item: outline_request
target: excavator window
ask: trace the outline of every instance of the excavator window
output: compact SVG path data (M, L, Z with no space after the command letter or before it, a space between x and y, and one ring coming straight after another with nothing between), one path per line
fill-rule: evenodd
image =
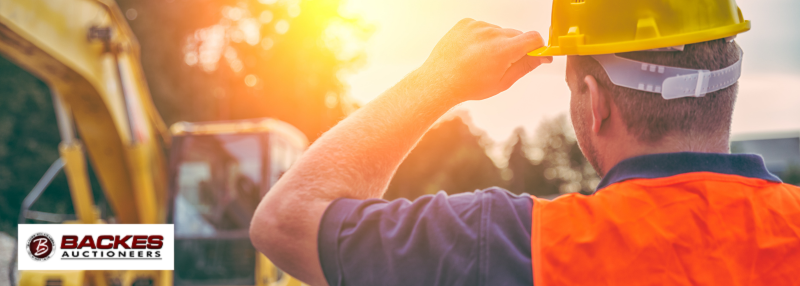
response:
M199 284L252 285L254 281L255 257L256 252L249 240L248 230L250 221L261 196L268 188L267 177L267 134L257 133L253 134L229 134L195 135L177 137L172 149L174 162L171 163L173 178L173 220L176 238L175 285Z
M172 205L170 220L175 225L176 247L175 252L176 256L174 278L175 285L253 285L255 281L256 257L257 253L249 239L249 224L260 199L300 156L306 146L279 132L259 132L192 134L184 134L173 137L170 161Z
M213 236L219 234L228 234L249 229L249 224L260 197L260 186L264 176L262 136L245 135L210 135L185 138L181 152L182 158L177 166L177 192L175 198L175 215L176 235L199 236Z

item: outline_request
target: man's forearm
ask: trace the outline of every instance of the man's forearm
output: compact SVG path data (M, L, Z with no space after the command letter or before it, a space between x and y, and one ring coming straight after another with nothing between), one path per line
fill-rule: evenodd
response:
M302 189L293 188L292 193L299 196L301 192L312 192L314 196L330 200L342 197L359 199L378 198L383 195L394 172L405 157L434 122L456 104L453 100L442 100L448 97L444 90L436 86L424 72L419 70L412 73L396 85L349 117L318 139L297 164L286 176L284 184L296 186L302 184Z

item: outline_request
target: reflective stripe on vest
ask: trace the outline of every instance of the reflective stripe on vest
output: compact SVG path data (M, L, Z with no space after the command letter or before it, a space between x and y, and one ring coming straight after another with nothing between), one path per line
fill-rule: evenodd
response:
M655 179L633 179L613 184L590 196L571 194L549 201L535 198L532 214L532 258L534 286L566 285L800 285L800 188L791 185L746 177L705 172L696 172Z

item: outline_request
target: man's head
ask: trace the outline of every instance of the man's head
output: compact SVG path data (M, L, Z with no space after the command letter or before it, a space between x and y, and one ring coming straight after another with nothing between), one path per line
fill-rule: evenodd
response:
M567 64L567 82L571 90L571 118L583 153L601 176L620 161L633 156L655 153L687 151L704 152L727 152L732 113L738 88L737 84L698 98L690 97L666 100L659 94L625 88L613 84L600 64L590 56L569 56ZM685 46L683 52L636 52L617 54L625 58L660 65L693 69L718 70L730 66L739 60L740 50L735 43L722 39Z

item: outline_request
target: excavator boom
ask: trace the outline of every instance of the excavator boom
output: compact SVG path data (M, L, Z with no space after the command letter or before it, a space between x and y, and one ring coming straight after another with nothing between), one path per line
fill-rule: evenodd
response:
M80 157L80 150L85 149L93 166L103 166L95 170L107 200L114 210L118 223L164 223L166 201L157 199L166 197L165 157L156 139L167 134L165 125L153 106L139 62L138 44L115 4L107 0L9 0L0 2L0 53L45 82L74 121L81 140L65 140L60 148L65 157ZM91 222L97 218L92 216L91 202L76 201L76 192L72 190L79 221ZM78 168L70 168L70 162L66 162L70 184L80 188L79 177L85 177ZM86 185L77 198L92 198Z

